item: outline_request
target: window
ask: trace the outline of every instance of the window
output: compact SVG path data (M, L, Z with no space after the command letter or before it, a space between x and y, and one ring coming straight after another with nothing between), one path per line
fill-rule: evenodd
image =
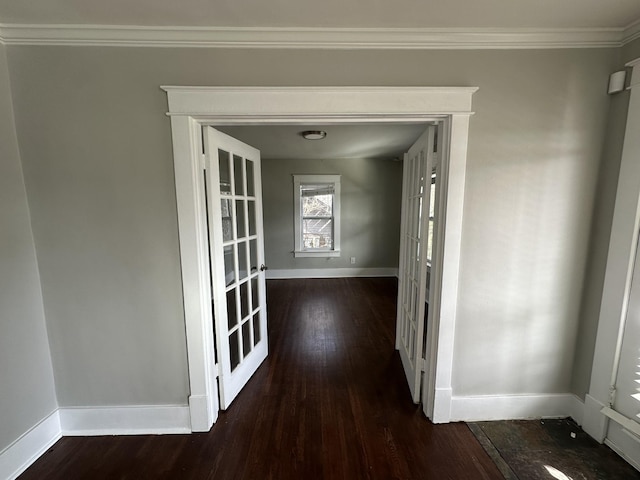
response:
M428 237L427 256L427 260L430 265L432 261L433 245L434 224L435 216L436 183L436 173L434 172L431 177L431 183L429 195L430 195L429 214Z
M299 257L335 257L340 256L340 175L294 175L294 217L295 247L294 256Z

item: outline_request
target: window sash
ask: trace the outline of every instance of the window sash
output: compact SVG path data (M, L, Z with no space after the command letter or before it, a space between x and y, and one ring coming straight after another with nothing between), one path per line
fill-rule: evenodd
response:
M294 256L340 256L340 175L294 175L295 216L294 221L295 241ZM331 231L319 235L324 236L328 245L320 247L307 247L308 241L308 236L317 233L306 230L308 220L327 221ZM316 212L312 215L305 215L303 206L304 200L310 197L331 195L330 214Z

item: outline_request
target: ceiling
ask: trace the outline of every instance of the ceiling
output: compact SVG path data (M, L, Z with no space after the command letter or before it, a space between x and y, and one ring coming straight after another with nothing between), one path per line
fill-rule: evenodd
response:
M402 158L402 156L426 128L424 124L371 124L367 125L301 125L237 126L217 127L217 129L260 150L262 159L333 159L366 158L391 159ZM328 136L322 140L304 140L300 134L305 130L325 130Z
M515 29L625 28L640 18L640 2L636 0L488 0L325 0L321 2L301 0L161 0L0 0L0 24L49 24L226 27L415 28L500 28Z

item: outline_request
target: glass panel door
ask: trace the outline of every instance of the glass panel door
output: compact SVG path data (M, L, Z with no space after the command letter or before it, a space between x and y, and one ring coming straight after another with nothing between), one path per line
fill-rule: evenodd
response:
M260 159L259 151L210 127L206 127L205 139L207 191L212 193L208 196L209 233L212 276L213 304L217 354L220 374L220 401L222 409L226 409L267 355L267 330L261 192Z
M396 333L396 347L399 351L414 403L419 403L423 353L425 318L425 303L428 260L427 256L429 237L428 233L429 223L431 174L433 163L434 137L435 127L430 126L409 150L404 159L401 229L401 242Z

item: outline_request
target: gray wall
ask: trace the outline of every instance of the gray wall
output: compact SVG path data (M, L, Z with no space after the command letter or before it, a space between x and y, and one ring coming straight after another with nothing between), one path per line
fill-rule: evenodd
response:
M398 268L400 221L402 178L402 163L389 160L372 159L312 160L306 161L269 159L262 162L263 204L265 231L265 259L270 269L325 268L374 268L385 267ZM293 212L293 187L292 174L341 174L341 256L337 258L294 258L292 253L294 249ZM349 259L356 256L356 265L351 265Z
M4 47L0 46L0 367L0 452L6 447L57 408L52 367L47 336L34 241L31 229L27 199L21 166L12 109L8 71Z
M165 117L166 99L158 85L375 85L478 86L471 125L462 246L462 270L455 342L454 394L489 394L567 392L570 388L592 214L610 101L606 93L608 75L618 63L618 49L451 51L358 51L51 47L9 47L9 58L19 138L32 213L59 397L61 405L184 402L188 393L169 120ZM603 248L591 251L590 262L607 254Z

